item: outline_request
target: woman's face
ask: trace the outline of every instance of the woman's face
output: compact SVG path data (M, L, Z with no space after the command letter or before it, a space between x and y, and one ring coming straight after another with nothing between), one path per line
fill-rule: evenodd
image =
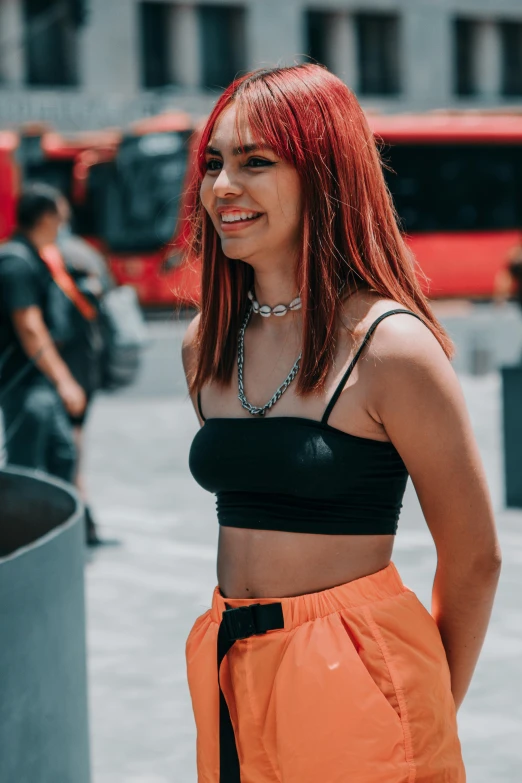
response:
M259 269L281 264L294 264L299 251L301 219L301 188L298 173L291 164L277 156L271 148L255 145L249 127L240 127L242 147L236 130L236 110L233 103L221 116L215 126L206 153L206 169L200 192L202 202L220 238L224 254L231 259L241 259Z

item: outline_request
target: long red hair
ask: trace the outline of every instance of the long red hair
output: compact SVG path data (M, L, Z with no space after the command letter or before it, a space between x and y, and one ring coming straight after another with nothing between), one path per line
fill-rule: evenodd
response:
M219 99L201 135L192 193L198 192L205 172L205 152L218 118L233 102L237 108L238 128L246 120L255 140L269 145L279 157L292 163L301 177L303 199L302 246L297 270L303 321L302 358L296 387L301 394L322 390L333 359L340 309L346 296L363 287L395 301L420 315L450 357L453 345L432 312L417 279L414 260L401 235L392 201L384 180L379 152L361 107L347 86L324 68L310 63L291 67L255 71L234 81ZM196 197L192 225L191 250L202 260L201 309L198 339L198 357L190 389L197 392L208 381L227 383L231 380L237 349L237 334L248 305L247 293L253 282L253 270L248 264L225 257L210 217Z

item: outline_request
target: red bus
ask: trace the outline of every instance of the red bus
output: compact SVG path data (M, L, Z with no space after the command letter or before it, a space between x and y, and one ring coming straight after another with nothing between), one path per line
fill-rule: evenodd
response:
M170 306L178 301L176 280L184 278L187 267L183 265L170 268L166 260L173 245L174 230L177 222L189 154L189 140L194 129L188 114L173 112L146 119L134 124L129 130L121 135L111 153L104 149L87 151L78 162L75 172L75 197L73 203L76 216L75 230L99 245L108 258L113 275L119 284L130 284L134 286L143 305L156 307ZM188 287L191 291L195 286L192 281ZM188 289L184 283L180 289Z
M376 137L384 143L383 156L390 169L385 174L408 242L428 282L424 287L431 298L460 297L491 298L496 274L505 264L508 251L522 241L522 115L449 114L435 113L423 115L368 116Z
M38 125L25 128L19 136L11 133L4 158L0 133L0 168L3 160L16 171L17 166L24 181L44 181L57 187L68 199L72 207L74 231L89 240L106 255L116 282L132 284L136 288L142 304L152 306L172 305L175 300L176 281L184 278L186 266L169 269L165 261L166 250L172 245L187 164L190 137L193 127L188 114L172 112L137 122L124 132L118 129L80 133L66 136ZM3 215L12 215L9 225L1 236L7 236L13 227L16 190L2 177L8 209ZM188 288L182 281L181 290Z
M18 135L14 157L20 170L20 176L23 181L41 181L57 187L73 205L76 222L83 222L81 198L82 190L82 180L85 175L84 161L88 161L94 154L97 160L101 154L113 157L122 134L119 130L95 131L73 134L66 136L53 130L46 126L36 123L22 127Z
M5 240L10 236L15 226L15 201L16 195L19 189L19 175L18 168L15 161L15 152L18 145L18 138L15 133L8 131L0 131L0 240Z

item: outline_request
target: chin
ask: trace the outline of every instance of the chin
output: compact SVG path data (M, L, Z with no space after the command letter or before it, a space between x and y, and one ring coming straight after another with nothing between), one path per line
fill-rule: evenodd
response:
M246 260L252 253L252 248L249 249L246 243L237 242L226 240L221 242L222 251L226 257L232 260Z

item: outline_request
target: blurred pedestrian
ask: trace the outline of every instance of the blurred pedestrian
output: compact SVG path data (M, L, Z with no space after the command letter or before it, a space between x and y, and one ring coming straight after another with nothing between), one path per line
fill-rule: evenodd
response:
M497 304L502 304L511 298L515 300L522 309L522 244L518 244L511 248L506 259L506 265L497 273L494 283L494 299Z
M455 714L467 691L487 627L499 573L500 557L488 490L460 388L448 359L453 347L421 291L409 252L398 228L373 137L359 104L344 83L320 66L306 65L259 71L239 78L219 99L202 135L194 186L201 198L193 213L194 237L202 262L201 315L189 326L182 351L191 395L201 426L191 447L190 467L198 483L216 494L219 524L218 581L210 609L197 620L187 641L188 677L198 733L198 773L205 783L251 781L371 781L375 783L465 781ZM438 554L431 616L403 583L390 559L408 473L414 484Z
M78 311L78 299L75 306L77 313L70 313L75 325L73 336L61 349L61 354L73 376L85 392L86 398L85 410L79 415L69 417L73 428L77 457L75 483L85 506L86 538L87 545L92 547L116 542L99 537L88 499L83 472L85 441L85 424L96 392L100 388L102 371L101 360L103 349L103 339L100 321L100 299L114 285L105 260L100 252L82 238L73 233L71 225L71 210L68 202L64 197L59 204L62 221L58 236L57 247L48 247L46 254L51 264L54 253L54 263L63 265L65 270L71 277L80 294L94 309L94 316L89 318L86 312Z
M75 379L60 354L57 345L67 330L66 317L60 307L53 278L41 256L44 247L56 242L61 222L59 206L61 195L56 189L44 184L35 183L24 188L17 204L17 229L11 240L0 248L0 402L5 428L4 441L8 463L44 471L73 482L76 465L76 451L69 417L82 416L86 405L86 396L82 387Z

